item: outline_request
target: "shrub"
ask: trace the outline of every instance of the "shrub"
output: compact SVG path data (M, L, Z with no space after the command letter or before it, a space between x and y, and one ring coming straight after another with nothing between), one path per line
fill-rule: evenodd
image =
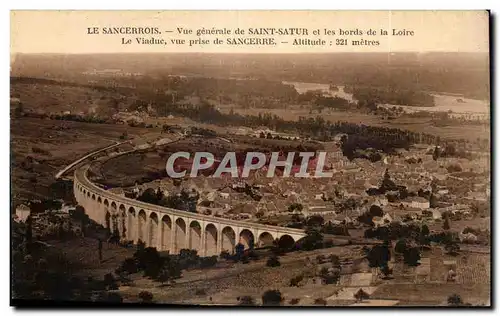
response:
M331 262L333 267L340 268L341 264L340 265L340 260L339 256L335 255L336 254L331 254L329 257L330 262Z
M445 230L449 230L451 227L451 222L449 216L446 216L445 220L443 224L443 229Z
M335 235L348 236L350 235L348 229L347 225L343 224L337 225L331 224L333 223L328 223L322 227L322 233Z
M277 290L267 290L262 296L262 301L264 306L280 306L284 298L282 296L281 292Z
M314 304L317 305L326 306L327 304L326 300L322 298L317 298L316 300L315 298Z
M324 267L320 270L319 275L325 284L335 284L339 281L340 277L340 269L329 269L326 267Z
M401 239L396 243L395 248L395 252L403 254L406 250L407 249L407 245L406 240L402 239Z
M138 269L136 260L133 258L126 258L121 264L115 271L115 273L119 275L120 274L123 272L127 273L128 274L132 274L138 272Z
M118 286L114 277L111 273L109 273L104 276L104 284L106 289L109 290L117 290L118 288Z
M319 264L324 263L326 259L324 255L320 254L318 256L317 254L316 261Z
M273 255L267 261L266 266L271 267L279 267L281 265L279 260L278 257Z
M334 244L333 240L327 240L323 242L323 248L330 248L334 246Z
M259 256L257 252L252 249L248 251L248 258L252 260L258 260L259 258Z
M250 296L243 296L238 298L239 304L237 305L246 306L256 306L256 303L254 298Z
M384 213L381 207L377 205L372 205L369 210L369 213L372 217L377 216L381 217L385 214Z
M289 303L291 305L295 305L299 303L300 301L300 299L296 298L294 298L290 300Z
M447 243L446 242L445 249L448 254L456 256L459 252L460 251L460 247L458 243L455 241L451 241Z
M246 255L245 255L241 258L241 262L244 264L248 264L250 261L249 262L249 257Z
M318 227L323 225L324 223L324 219L322 216L318 215L313 215L309 217L308 217L306 221L306 225L310 227Z
M209 257L206 257L198 259L200 260L200 268L207 268L214 267L217 263L217 256L213 256Z
M32 147L32 152L34 153L38 153L44 155L50 156L51 155L50 152L39 147Z
M199 296L203 296L207 295L206 291L204 290L206 289L198 289L195 291L195 295Z
M290 205L287 210L288 212L292 212L296 211L301 212L303 209L303 205L299 203L294 203Z
M304 277L303 275L299 275L290 279L290 286L293 287L295 286L298 287L301 281L302 281Z
M151 292L147 291L142 291L139 293L139 297L142 303L152 303L153 299L153 294Z
M456 294L452 294L454 295L450 295L447 300L448 304L448 305L453 306L458 306L463 305L463 301L461 297L462 296L460 296Z
M451 164L447 166L447 170L449 173L458 172L462 172L463 170L459 163L454 163L452 164Z
M113 292L109 292L111 293L108 293L105 299L106 302L113 303L122 303L123 301L123 299L119 293Z
M357 301L361 301L369 298L369 294L362 289L359 289L354 295L354 297Z
M227 260L231 258L231 256L229 252L230 251L224 250L220 253L219 257L222 259Z

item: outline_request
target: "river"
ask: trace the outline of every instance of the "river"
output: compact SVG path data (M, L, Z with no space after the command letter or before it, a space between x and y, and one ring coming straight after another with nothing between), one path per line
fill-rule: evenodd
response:
M433 94L435 100L435 107L401 106L408 112L424 111L441 112L446 112L451 111L458 114L468 114L476 116L489 116L490 112L490 105L488 101L465 98L459 95ZM344 91L344 86L337 86L338 91L330 91L330 84L320 83L292 82L282 81L283 84L293 85L298 93L304 93L308 91L319 90L324 92L322 93L332 96L337 96L353 102L353 95ZM400 106L401 105L389 104L383 104L384 107Z

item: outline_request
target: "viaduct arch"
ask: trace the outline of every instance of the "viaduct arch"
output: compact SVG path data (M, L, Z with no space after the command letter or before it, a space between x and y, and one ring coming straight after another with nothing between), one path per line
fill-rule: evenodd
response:
M163 207L142 202L109 192L92 183L87 177L88 165L75 170L73 189L76 201L83 206L90 218L111 231L117 233L121 239L136 243L140 240L146 243L146 247L155 247L160 251L167 251L174 254L185 248L197 250L200 256L208 256L219 255L223 249L233 254L236 244L242 243L245 248L271 246L275 240L283 240L296 241L305 236L304 230L246 222L242 222Z

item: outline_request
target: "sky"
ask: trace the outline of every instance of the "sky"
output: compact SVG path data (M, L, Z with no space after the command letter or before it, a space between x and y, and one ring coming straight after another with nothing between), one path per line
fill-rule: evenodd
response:
M487 11L11 11L11 53L106 53L129 52L179 52L246 53L373 52L489 52L489 17ZM177 28L192 29L194 33L201 28L210 29L214 27L220 29L225 28L233 30L237 28L245 29L248 34L248 28L307 28L309 36L274 36L277 45L258 46L246 45L230 45L226 43L227 38L241 37L252 38L265 38L270 37L265 35L204 35L200 36L179 34ZM162 32L157 35L135 35L103 34L103 27L155 27ZM141 45L136 42L138 37L152 38L163 39L167 45ZM295 38L325 41L325 45L319 46L292 45ZM393 29L413 32L414 36L380 36L380 29L385 29L391 34ZM341 30L364 31L363 35L342 36L337 33ZM189 40L209 40L210 44L200 44L189 45ZM361 40L370 41L371 45L353 45L352 40ZM171 39L184 39L187 43L180 45L173 45ZM99 34L88 34L88 28L98 27ZM220 38L225 42L221 45L213 44L214 38ZM376 31L378 35L366 35L369 29ZM336 35L326 35L325 30L335 31ZM342 39L347 40L348 45L336 45L342 43ZM321 35L314 35L313 30L319 30ZM128 40L132 40L130 44L122 44Z

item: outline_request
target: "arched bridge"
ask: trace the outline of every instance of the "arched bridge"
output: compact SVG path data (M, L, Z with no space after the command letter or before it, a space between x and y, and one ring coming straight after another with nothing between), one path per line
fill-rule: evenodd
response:
M223 249L233 254L236 243L242 243L246 250L253 245L260 247L271 245L275 239L286 239L290 242L294 242L305 236L304 230L247 222L237 221L178 210L146 203L114 194L101 188L90 182L87 176L88 165L75 170L74 183L74 194L77 202L84 207L86 212L92 220L119 234L120 238L136 243L140 240L144 241L148 247L155 247L161 251L168 251L174 254L185 248L197 250L200 256L206 256L219 255Z

